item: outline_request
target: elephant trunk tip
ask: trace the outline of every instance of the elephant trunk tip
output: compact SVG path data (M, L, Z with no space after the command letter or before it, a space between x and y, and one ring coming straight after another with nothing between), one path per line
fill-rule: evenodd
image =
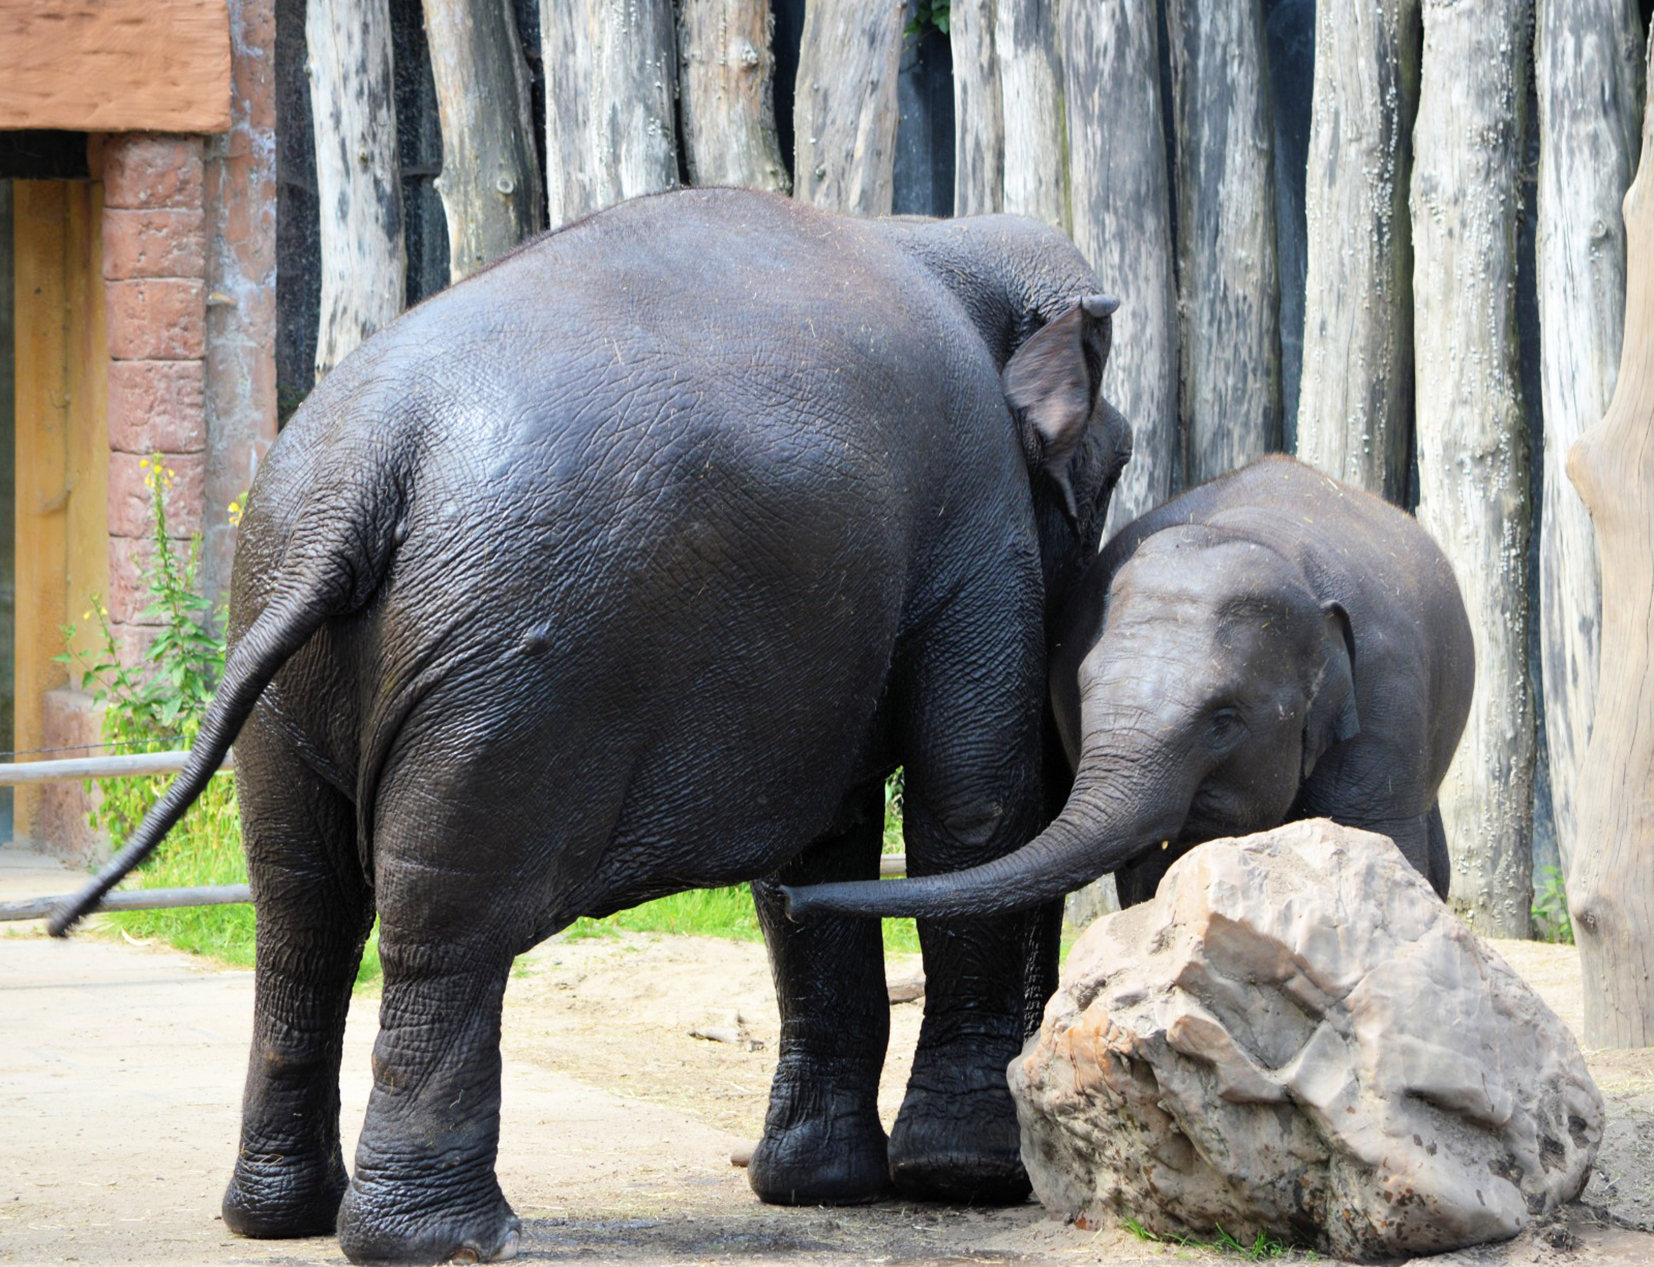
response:
M779 888L782 899L784 913L789 922L796 924L803 924L811 922L817 913L815 901L810 894L808 885L803 888L782 884Z

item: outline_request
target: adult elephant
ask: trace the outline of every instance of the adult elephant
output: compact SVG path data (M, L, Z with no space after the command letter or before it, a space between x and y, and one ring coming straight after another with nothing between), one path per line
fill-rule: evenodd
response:
M790 914L960 916L1032 907L1113 871L1124 905L1148 899L1170 862L1201 841L1268 829L1290 819L1322 816L1389 836L1445 899L1451 865L1436 798L1468 716L1475 672L1470 629L1451 567L1411 515L1291 459L1272 456L1184 494L1132 523L1113 538L1076 587L1059 627L1051 681L1056 720L1076 774L1071 798L1048 830L1022 850L963 873L887 884L835 883L785 893Z
M903 763L912 868L945 871L1007 853L1037 832L1045 810L1041 740L1047 615L1095 551L1109 495L1129 450L1129 428L1099 397L1113 307L1077 250L1056 232L1021 219L859 221L750 191L692 190L638 200L548 235L413 310L357 350L305 401L260 468L239 534L225 676L185 771L108 869L53 926L59 933L156 844L234 742L258 928L256 1021L239 1155L223 1206L228 1227L252 1236L337 1234L354 1262L416 1262L511 1254L518 1224L496 1182L501 998L513 957L568 924L682 889L767 877L794 883L878 874L883 777ZM1023 1040L1030 919L921 927L929 985L924 1032L889 1148L874 1103L888 1023L878 928L855 920L788 926L772 883L756 885L783 1016L778 1070L751 1183L772 1202L855 1202L898 1186L914 1196L1012 1197L1026 1190L1003 1068ZM374 1087L348 1187L336 1120L341 1033L356 961L376 911L384 979ZM1041 957L1033 990L1048 989L1055 957Z

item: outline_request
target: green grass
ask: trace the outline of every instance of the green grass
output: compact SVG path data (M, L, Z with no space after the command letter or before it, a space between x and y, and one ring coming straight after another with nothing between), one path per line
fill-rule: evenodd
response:
M125 886L129 888L161 888L244 883L248 880L230 781L220 779ZM617 935L619 931L707 936L756 941L762 937L747 884L718 889L694 890L665 897L599 920L581 918L565 934L572 939ZM254 919L252 906L242 904L114 914L107 917L133 937L163 941L179 949L238 967L251 967L254 960ZM898 852L902 849L899 771L886 785L885 797L884 852ZM915 953L920 949L913 919L883 920L884 944L890 953ZM377 980L381 974L376 928L367 944L357 978L358 988ZM156 781L155 795L165 783Z
M749 887L744 884L726 888L690 891L661 898L601 919L581 918L564 934L570 939L619 935L619 931L723 937L728 939L757 941L762 939ZM910 919L890 919L882 921L885 950L894 953L918 953L919 947L915 922Z
M1240 1242L1220 1227L1215 1227L1215 1238L1209 1241L1171 1233L1154 1233L1134 1219L1128 1218L1121 1223L1124 1229L1143 1241L1227 1254L1252 1261L1289 1257L1312 1261L1318 1258L1314 1251L1301 1249L1260 1231L1251 1243Z

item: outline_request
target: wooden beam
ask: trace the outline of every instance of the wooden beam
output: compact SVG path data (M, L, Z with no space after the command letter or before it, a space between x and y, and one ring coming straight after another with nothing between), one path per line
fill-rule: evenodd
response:
M1384 0L1346 10L1323 4L1316 13L1314 84L1306 189L1307 267L1302 374L1297 412L1296 456L1329 474L1402 505L1406 502L1413 388L1410 225L1408 215L1408 176L1411 158L1410 128L1419 93L1419 0Z
M1177 212L1179 313L1181 318L1180 411L1184 433L1184 485L1190 488L1282 446L1272 119L1269 110L1261 0L1168 0L1166 16L1173 87L1173 128Z
M228 7L225 0L0 0L0 128L114 131L222 132L230 128L231 51Z
M1564 874L1569 872L1579 834L1578 785L1591 725L1597 680L1601 601L1598 565L1590 515L1565 475L1566 454L1583 433L1601 420L1610 405L1619 364L1626 286L1625 233L1620 206L1636 168L1640 102L1643 96L1642 31L1636 0L1574 0L1540 5L1536 41L1537 98L1540 132L1537 244L1537 269L1541 332L1540 368L1544 437L1539 562L1539 608L1544 720L1556 837Z
M1584 976L1584 1041L1588 1047L1640 1047L1654 1045L1654 724L1654 659L1648 629L1654 606L1654 173L1654 108L1643 116L1641 165L1623 204L1627 258L1623 348L1613 397L1605 417L1583 435L1570 452L1566 468L1594 523L1602 577L1602 638L1596 711L1578 788L1579 829L1567 892Z
M795 190L798 198L816 205L864 215L890 214L893 204L893 179L897 116L897 84L906 8L899 0L815 0L806 7L795 102Z
M770 36L771 19L768 4L749 0L683 0L679 7L679 57L681 116L687 168L692 184L740 186L787 193L790 183L780 149L773 103L774 58Z
M1527 425L1520 394L1515 310L1520 172L1531 6L1528 0L1488 0L1469 7L1454 0L1423 0L1424 44L1411 185L1417 450L1420 492L1418 517L1451 561L1474 632L1476 682L1471 716L1439 797L1452 859L1452 903L1478 935L1525 938L1531 926L1531 820L1535 741L1533 697L1527 670L1529 624L1528 547L1531 526Z

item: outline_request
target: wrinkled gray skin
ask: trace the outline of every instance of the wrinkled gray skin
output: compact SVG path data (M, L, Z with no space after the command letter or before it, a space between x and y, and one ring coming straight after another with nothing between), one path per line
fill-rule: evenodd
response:
M888 1145L874 1103L889 1026L878 927L859 920L792 926L780 914L778 883L877 876L884 776L905 764L909 861L916 873L951 871L1009 852L1037 833L1065 781L1044 709L1047 618L1093 555L1130 431L1098 395L1114 308L1071 243L1029 220L859 222L758 193L705 189L641 199L545 237L413 310L351 355L300 408L260 469L239 534L227 672L186 771L98 883L55 922L60 932L167 830L235 738L244 832L258 919L257 1005L239 1156L223 1205L226 1225L248 1236L337 1235L352 1261L410 1263L511 1254L518 1224L496 1182L501 999L513 957L571 922L686 888L754 879L783 1015L779 1064L751 1182L771 1202L855 1202L887 1193L1003 1201L1027 1191L1003 1071L1053 983L1052 914L920 926L930 988L911 1085ZM348 1187L338 1131L338 1069L344 1016L362 944L377 911L384 982L372 1095Z
M1440 550L1410 515L1288 458L1273 456L1189 492L1135 521L1113 539L1086 574L1062 619L1052 661L1052 696L1058 725L1076 775L1070 800L1046 832L1017 853L957 875L899 882L834 884L786 891L789 914L801 920L822 914L954 916L1029 908L1114 871L1124 905L1148 899L1169 864L1199 841L1264 830L1294 819L1321 816L1388 835L1444 898L1451 869L1436 796L1466 722L1475 675L1471 637L1459 590Z

